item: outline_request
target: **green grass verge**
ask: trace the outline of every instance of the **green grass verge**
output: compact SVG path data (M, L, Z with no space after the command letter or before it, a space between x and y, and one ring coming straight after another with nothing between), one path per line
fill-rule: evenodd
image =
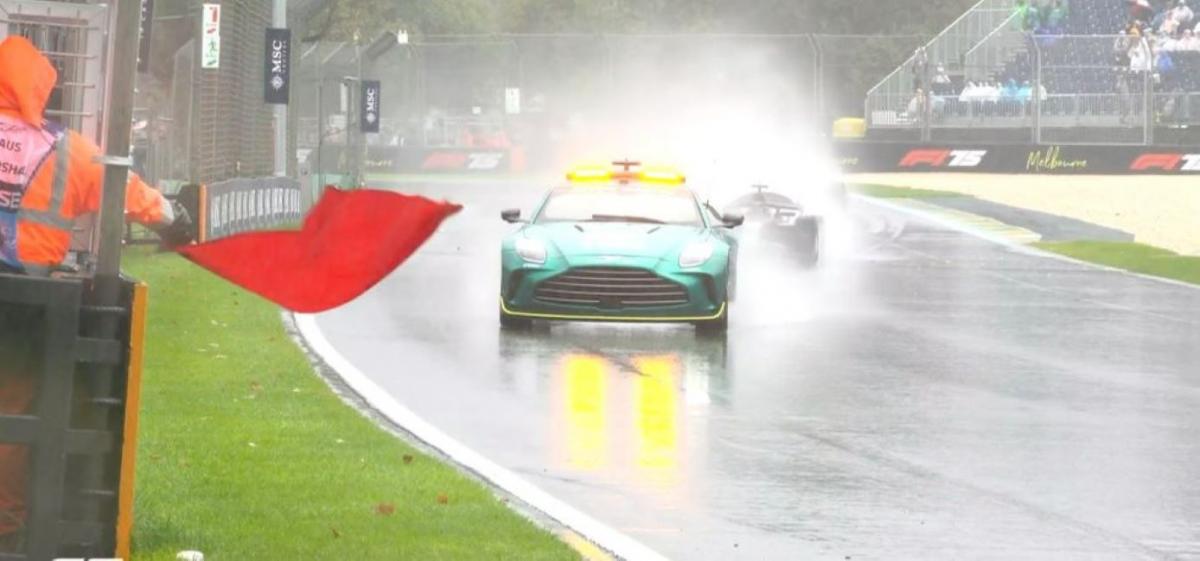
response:
M180 549L202 550L211 561L236 560L512 559L517 560L579 559L565 543L508 509L490 490L391 436L340 401L317 376L282 328L279 309L174 256L136 247L125 252L125 272L147 282L151 289L136 486L134 560L173 560Z
M945 191L872 184L850 185L851 192L867 196L879 198L927 198L950 197L960 197L967 196L960 193Z
M1074 241L1070 242L1040 242L1033 245L1039 248L1084 261L1195 284L1200 284L1200 257L1185 256L1163 249L1141 244L1129 242Z

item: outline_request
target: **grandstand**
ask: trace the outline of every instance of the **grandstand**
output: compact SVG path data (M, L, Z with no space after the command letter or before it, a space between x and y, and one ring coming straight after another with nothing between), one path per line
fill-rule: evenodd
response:
M1147 21L1131 22L1130 0L1071 0L1058 3L1031 0L1031 4L1061 6L1053 24L1031 20L1015 0L981 0L869 91L864 105L869 135L878 138L911 138L919 132L923 138L1142 144L1158 141L1195 142L1196 136L1187 127L1200 124L1200 43L1177 41L1197 22L1191 21L1168 34L1156 33L1163 18L1170 17L1177 0L1155 0L1155 16ZM1124 34L1131 24L1138 25L1137 33Z

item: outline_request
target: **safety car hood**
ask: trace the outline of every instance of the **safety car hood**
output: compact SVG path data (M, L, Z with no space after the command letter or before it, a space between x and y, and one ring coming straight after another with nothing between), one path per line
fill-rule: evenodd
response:
M691 226L621 223L578 222L574 223L559 223L531 226L525 231L526 236L540 238L552 244L565 256L576 255L580 256L601 255L662 258L679 251L682 246L700 238L705 229Z

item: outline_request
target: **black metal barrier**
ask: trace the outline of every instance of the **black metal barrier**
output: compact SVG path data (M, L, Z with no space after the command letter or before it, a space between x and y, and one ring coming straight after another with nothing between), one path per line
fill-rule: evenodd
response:
M301 201L301 187L298 181L285 177L270 177L272 178L234 179L208 185L185 185L177 195L186 206L194 196L197 217L193 217L199 224L200 241L206 241L244 232L276 228L299 223L303 216Z
M132 517L132 487L140 381L140 363L146 292L144 285L123 281L120 306L101 308L85 305L88 283L78 279L46 279L0 274L0 479L0 561L46 561L57 558L127 558ZM105 339L94 336L106 322L115 322L117 337Z
M844 141L835 143L835 154L844 173L911 172L949 172L1112 175L1123 174L1188 175L1200 173L1200 147L1161 146L988 144L960 143L932 144L868 141Z

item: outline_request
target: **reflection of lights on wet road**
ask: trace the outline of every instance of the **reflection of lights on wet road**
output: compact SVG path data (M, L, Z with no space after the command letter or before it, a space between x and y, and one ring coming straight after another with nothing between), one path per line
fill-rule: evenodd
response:
M679 445L678 400L676 381L681 366L676 356L632 358L632 362L642 374L635 382L634 418L638 441L637 454L637 466L644 469L668 471L677 466Z
M565 374L568 458L569 464L582 469L595 469L603 467L607 460L606 417L605 413L608 365L604 359L588 355L567 355L563 360L563 370Z
M564 382L564 402L567 463L574 468L591 471L609 469L611 458L629 459L634 470L653 474L656 480L665 477L673 478L679 463L681 402L680 387L683 375L683 364L677 355L634 356L619 363L598 355L573 353L564 356L560 364Z

